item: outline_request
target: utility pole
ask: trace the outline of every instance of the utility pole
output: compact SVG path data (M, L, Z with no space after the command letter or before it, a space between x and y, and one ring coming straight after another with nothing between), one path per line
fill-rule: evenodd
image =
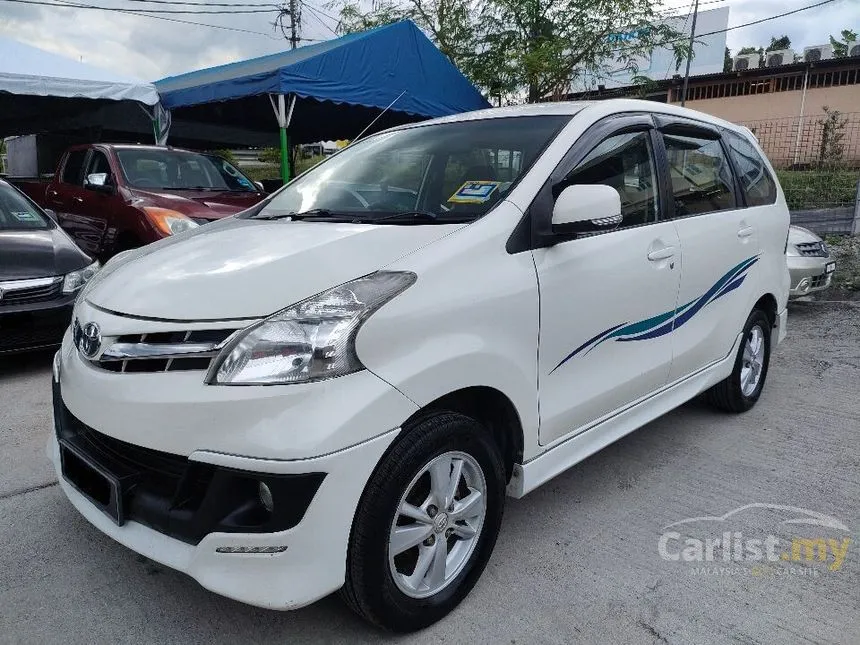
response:
M693 50L695 34L697 19L699 0L695 0L690 39L689 46L689 51L686 64L686 69L681 100L681 107L685 106L687 95L691 61L693 54Z
M291 49L296 49L299 39L298 35L300 19L299 10L299 4L298 0L290 0L289 4L290 6L291 38L290 36Z

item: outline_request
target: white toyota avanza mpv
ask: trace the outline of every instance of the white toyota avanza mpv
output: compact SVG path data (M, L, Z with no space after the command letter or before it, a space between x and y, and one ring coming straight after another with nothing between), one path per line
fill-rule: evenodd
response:
M352 144L247 212L124 254L109 262L83 289L54 368L55 433L48 447L64 493L92 524L119 542L157 562L187 573L210 590L253 605L276 609L299 608L339 589L353 609L377 625L402 632L422 628L448 613L474 587L494 548L507 495L519 498L603 447L701 393L722 409L740 413L754 406L765 383L771 350L785 335L789 278L785 254L790 214L772 169L748 130L693 111L647 102L621 100L517 107L471 113L393 129Z

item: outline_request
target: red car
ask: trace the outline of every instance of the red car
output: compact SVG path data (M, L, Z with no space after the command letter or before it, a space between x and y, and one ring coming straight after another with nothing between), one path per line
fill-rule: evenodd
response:
M141 246L176 233L237 213L258 203L265 195L261 187L220 156L161 146L106 144L73 146L64 152L51 183L16 182L18 186L41 206L53 212L59 224L85 252L104 261L119 252Z

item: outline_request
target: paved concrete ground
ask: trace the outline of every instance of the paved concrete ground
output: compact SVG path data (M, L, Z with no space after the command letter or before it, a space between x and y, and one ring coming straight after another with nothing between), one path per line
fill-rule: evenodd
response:
M281 614L248 607L206 592L191 579L139 557L96 531L64 500L42 451L50 424L49 391L50 355L0 362L0 643L349 643L390 641L449 643L730 643L860 643L860 410L860 306L802 303L791 308L790 336L773 361L766 391L755 410L738 417L716 413L695 401L611 446L522 500L509 500L502 534L486 572L469 598L445 621L415 636L383 636L356 619L334 596L298 612ZM828 563L768 563L750 575L737 571L750 563L713 563L727 571L698 573L689 563L662 560L657 545L665 526L685 518L720 514L755 502L801 507L839 518L848 531L779 523L793 513L750 508L719 525L678 526L718 537L724 529L752 537L807 535L851 540L841 569L829 572Z

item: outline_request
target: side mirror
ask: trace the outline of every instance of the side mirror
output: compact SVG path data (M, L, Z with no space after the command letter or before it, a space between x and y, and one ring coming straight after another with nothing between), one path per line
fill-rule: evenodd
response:
M58 222L57 216L54 210L46 208L42 210L50 219L56 223Z
M569 186L563 190L556 200L552 216L552 232L560 234L572 234L592 230L597 226L616 226L622 222L621 199L619 193L610 186L598 184L594 185L575 185Z
M84 183L84 187L89 190L109 194L113 194L115 191L112 185L108 183L109 173L92 173L87 175Z
M260 193L261 192L266 192L263 183L259 181L254 181L253 183Z

